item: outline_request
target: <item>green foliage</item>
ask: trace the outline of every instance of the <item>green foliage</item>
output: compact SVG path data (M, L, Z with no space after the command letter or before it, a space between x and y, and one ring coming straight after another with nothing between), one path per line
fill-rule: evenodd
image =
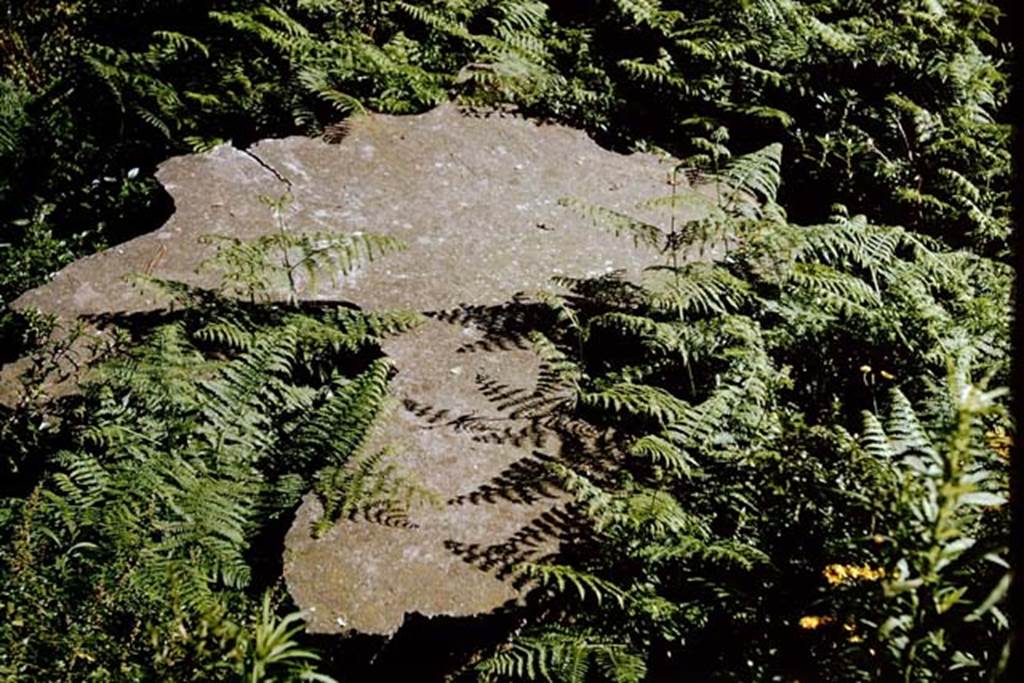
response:
M515 678L523 680L564 681L568 683L584 683L593 667L606 679L618 683L638 683L643 680L646 670L643 660L630 652L621 644L605 641L591 633L580 634L553 629L537 636L521 638L481 664L477 669L483 681L504 680Z
M171 612L193 619L218 610L245 611L245 590L253 585L252 552L281 552L252 547L262 529L298 504L299 496L311 486L325 499L328 520L374 505L400 506L394 494L400 474L380 458L359 455L366 434L384 400L389 365L377 360L350 377L341 370L353 347L373 346L378 323L345 308L315 314L244 306L215 298L199 310L189 308L180 319L157 326L143 343L100 364L82 385L80 398L51 410L60 421L57 450L45 455L47 472L26 503L14 506L15 544L4 549L5 650L10 653L5 666L33 678L35 671L123 671L131 677L146 677L161 670L141 668L158 650L151 651L147 630L171 630ZM36 631L52 633L55 639L32 638L14 648L14 642ZM108 648L95 641L99 631L112 638ZM91 659L76 662L76 648L83 648ZM257 629L256 649L269 647ZM358 463L355 474L344 474L351 459ZM82 639L61 637L71 627ZM248 661L254 672L264 665Z
M945 0L925 6L913 0L885 3L869 3L718 0L698 3L656 2L601 2L597 8L563 12L553 27L554 58L566 80L538 104L543 111L568 112L616 140L658 145L695 159L709 160L721 147L715 138L721 126L744 134L738 145L750 150L774 139L783 139L790 154L786 175L792 184L785 202L805 220L821 221L832 203L841 203L886 222L941 235L956 244L992 253L1004 249L1008 226L1009 129L999 122L1006 102L1005 73L1000 69L1007 50L991 35L1000 15L994 4Z
M23 136L28 123L28 115L25 108L28 98L27 92L17 89L13 83L3 80L0 84L0 158L7 158L23 144Z
M1005 391L986 392L955 377L951 389L953 404L951 414L944 417L942 440L930 436L906 398L894 389L887 428L883 431L874 416L867 416L874 424L864 430L865 448L883 452L903 482L903 520L887 541L892 544L889 562L895 561L891 577L884 584L887 599L880 623L870 614L865 625L877 628L878 640L887 647L886 674L906 680L939 680L943 668L993 670L999 665L1002 653L995 647L979 647L977 641L999 644L1010 624L1001 609L1009 583L1007 537L985 528L1006 502L1005 469L986 441L982 420L1002 410L997 400Z
M216 256L203 264L202 268L220 268L229 295L243 295L252 302L272 300L275 288L286 287L288 303L295 306L301 293L310 296L316 292L318 275L325 271L330 272L337 287L341 278L350 274L356 267L405 247L398 239L386 236L326 232L296 234L289 230L284 218L284 212L290 198L286 195L277 199L260 197L273 211L276 231L252 240L213 235L204 236L203 242L217 244ZM309 283L299 283L303 275Z
M274 680L279 677L270 674L283 671L285 678L316 681L320 683L332 683L334 679L316 672L310 668L310 664L316 662L319 658L315 653L302 649L294 639L302 630L302 613L292 613L282 618L277 617L271 609L270 593L265 593L263 599L259 621L255 626L250 647L246 648L243 679L252 683L269 680Z
M780 184L779 148L774 146L721 163L717 204L696 215L675 201L645 201L641 208L668 207L664 223L640 222L622 213L582 206L581 211L612 231L663 252L639 286L612 280L562 280L572 296L547 298L558 323L546 336L574 367L581 416L613 427L626 442L579 466L553 466L589 531L571 543L560 565L521 568L541 580L533 596L545 613L477 667L484 680L630 680L628 671L590 667L586 648L613 645L652 674L730 680L981 680L999 668L1009 624L1000 609L1006 593L1006 460L991 446L991 434L1010 427L998 392L983 393L970 377L1008 382L1008 326L997 304L1010 289L1008 268L910 232L840 215L824 225L794 226L775 203ZM697 261L703 238L718 246L719 256ZM978 307L973 297L996 296ZM951 389L942 388L952 366ZM883 426L878 407L888 405Z
M0 552L1 603L6 616L0 629L0 672L15 677L229 680L332 680L313 671L316 655L300 646L301 615L274 616L267 593L259 607L253 593L281 577L259 574L265 556L281 554L280 523L310 488L320 497L325 510L317 528L325 528L342 516L370 513L402 517L409 501L425 494L380 453L364 452L367 436L386 403L391 364L376 356L380 338L415 325L415 315L365 313L335 304L301 308L292 289L285 306L265 300L249 303L226 296L238 283L229 279L221 292L198 290L173 282L158 283L175 301L178 313L162 313L155 327L114 336L107 348L91 352L92 367L69 399L51 399L45 388L80 350L78 334L59 335L41 350L27 378L23 401L2 426L6 481L15 476L29 489L26 497L4 498ZM292 241L231 245L275 274L282 265L265 259L267 250L292 248ZM346 270L377 254L341 250ZM318 263L290 262L286 252L283 267L315 268Z
M567 293L545 297L557 326L532 335L537 349L575 396L565 405L598 425L614 427L622 443L579 466L553 465L587 530L557 564L521 566L540 614L475 667L483 680L620 681L685 677L720 680L982 680L1000 666L1005 638L1005 440L1014 432L998 396L977 387L1008 384L1009 164L1005 63L1012 58L995 4L976 1L612 0L560 4L538 0L265 0L104 2L13 3L0 34L0 328L11 359L40 338L44 323L7 312L8 302L77 256L131 235L160 219L163 208L151 168L168 155L296 132L343 137L342 118L367 112L416 113L451 98L472 106L506 105L585 128L607 144L675 154L687 162L671 173L672 194L623 211L564 201L615 234L662 255L640 281L560 279ZM255 543L311 488L325 505L319 531L339 516L370 514L402 522L405 501L431 497L389 465L386 450L367 449L369 429L384 410L389 367L375 352L378 339L414 324L416 316L297 304L324 272L335 278L401 245L372 236L305 233L284 223L284 201L273 201L277 230L256 242L219 238L212 261L235 299L162 282L182 309L139 339L118 338L77 397L52 402L42 388L76 364L75 334L53 340L35 357L20 404L0 414L4 498L0 508L0 673L11 678L220 680L317 679L294 617L272 608ZM677 192L685 178L715 185L714 200Z
M944 0L926 5L914 0L877 4L775 0L705 0L701 2L596 0L571 7L535 0L384 0L380 2L247 0L191 3L183 10L175 0L102 3L79 0L57 4L30 2L14 7L0 33L0 221L4 240L31 258L27 277L2 283L5 302L68 260L63 252L32 253L32 241L14 225L52 207L43 231L75 255L131 234L161 216L161 200L148 171L168 154L206 150L223 141L246 143L263 136L295 132L344 134L337 119L370 110L413 114L453 97L469 105L514 103L528 110L588 129L616 144L664 148L696 161L721 158L724 129L743 133L736 145L748 151L780 138L790 151L786 172L794 189L784 201L803 221L820 222L836 202L888 224L899 224L987 254L1006 254L1009 176L1008 127L1001 122L1007 90L1002 66L1008 49L994 37L1000 14L988 1Z

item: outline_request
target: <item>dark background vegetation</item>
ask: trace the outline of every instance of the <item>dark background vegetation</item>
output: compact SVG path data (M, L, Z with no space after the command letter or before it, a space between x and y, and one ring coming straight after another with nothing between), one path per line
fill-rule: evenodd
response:
M945 384L1008 386L1011 146L1008 103L1011 28L996 4L963 0L594 0L566 3L531 0L65 0L25 0L0 7L0 358L17 358L45 337L45 322L8 308L13 299L77 257L151 230L174 210L152 173L168 156L295 133L335 135L345 117L371 111L414 114L453 98L468 106L516 105L523 113L581 127L612 148L668 150L694 168L744 184L769 208L752 217L723 203L714 229L749 236L749 245L729 266L684 269L627 297L580 284L576 298L552 303L564 325L542 331L578 392L577 411L630 433L647 460L603 479L596 471L562 472L594 530L574 561L540 574L547 582L513 636L471 645L446 674L485 678L662 680L689 670L708 680L981 680L999 669L1006 632L1000 590L1008 521L997 503L1006 483L1005 444L1014 431L999 396L968 405ZM108 514L142 515L115 482L130 475L117 454L128 451L158 472L178 461L235 478L195 425L221 429L199 377L175 374L201 359L227 385L291 396L326 421L337 420L332 381L362 388L323 438L359 432L375 408L371 370L351 367L331 379L325 348L370 355L380 333L358 335L353 320L304 310L285 320L217 300L144 344L131 369L66 405L23 405L2 414L5 496L0 518L4 588L0 672L16 680L45 676L68 679L269 676L256 634L279 624L286 606L262 613L258 585L224 569L218 544L192 540L211 554L195 557L159 534L120 535ZM360 438L349 435L335 462L314 462L285 437L297 417L287 412L253 428L295 463L291 472L276 471L261 450L234 501L263 496L231 536L235 561L294 502L295 476L330 499L352 483L333 470L356 451ZM850 580L826 601L820 572L828 563L886 568L888 581ZM181 565L148 564L144 580L116 599L106 596L154 546ZM220 567L160 598L146 592L158 579L209 561ZM255 378L260 348L294 359L290 371ZM92 497L83 492L93 463L105 468L111 484ZM124 435L143 428L159 436L161 457ZM303 658L279 662L278 676L299 676ZM863 422L863 410L883 416L888 437ZM822 628L800 628L800 616L828 616ZM555 588L582 584L582 606ZM786 254L775 276L766 275L766 258ZM157 408L177 391L194 398ZM611 341L625 353L602 357Z

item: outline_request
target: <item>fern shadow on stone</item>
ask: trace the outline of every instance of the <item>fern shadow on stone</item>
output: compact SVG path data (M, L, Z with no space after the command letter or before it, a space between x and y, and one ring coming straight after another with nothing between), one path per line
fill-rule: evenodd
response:
M357 518L344 519L319 540L307 536L313 510L302 508L289 536L285 574L297 603L317 610L311 630L392 633L402 627L406 614L418 613L435 618L484 615L522 598L524 584L516 580L517 563L545 561L556 553L572 526L557 472L595 449L599 431L570 418L572 390L537 346L536 332L553 324L550 307L519 297L498 305L467 305L423 313L427 321L414 330L382 341L381 350L397 368L390 389L395 408L366 447L370 450L388 448L394 451L396 464L437 496L437 504L410 507L407 527L390 527Z
M510 502L529 505L543 498L557 498L557 487L550 471L550 464L556 458L535 450L533 453L513 462L496 476L469 493L451 498L447 501L447 505L456 506L468 504L478 505L486 503L494 503L499 498Z
M553 547L573 537L580 529L579 520L562 505L545 511L503 541L490 545L461 543L457 541L446 541L446 547L465 562L484 571L492 573L501 580L512 579L514 585L522 589L526 584L526 577L516 576L518 568L525 562L540 563L556 560L559 554Z

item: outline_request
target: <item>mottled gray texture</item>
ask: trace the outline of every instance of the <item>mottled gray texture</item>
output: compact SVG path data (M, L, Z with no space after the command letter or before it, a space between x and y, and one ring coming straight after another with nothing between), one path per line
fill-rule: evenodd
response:
M224 145L207 154L170 159L157 175L175 201L176 211L161 229L69 265L48 284L25 294L15 305L35 307L64 316L150 309L161 304L124 283L123 276L139 271L201 285L214 284L194 269L209 252L197 239L207 233L252 237L273 227L268 210L256 196L293 193L287 221L295 229L361 231L398 236L410 247L317 292L318 299L350 301L368 309L405 308L432 314L426 325L384 344L398 370L393 389L398 405L374 437L376 445L394 447L398 464L437 493L442 505L416 507L406 528L365 519L341 521L321 539L311 538L308 525L321 513L315 499L307 497L286 540L285 576L298 604L311 610L311 630L392 633L409 613L467 615L490 611L518 595L503 569L514 559L556 550L565 495L544 480L544 462L587 449L598 436L554 412L558 391L543 400L536 395L543 364L515 329L527 306L511 303L517 293L550 289L552 275L585 276L620 270L632 278L656 257L604 232L556 202L563 196L626 211L638 201L668 194L671 162L648 155L623 156L604 150L579 131L505 115L471 117L445 105L423 115L406 117L372 116L357 119L339 146L301 137L262 141L248 153Z

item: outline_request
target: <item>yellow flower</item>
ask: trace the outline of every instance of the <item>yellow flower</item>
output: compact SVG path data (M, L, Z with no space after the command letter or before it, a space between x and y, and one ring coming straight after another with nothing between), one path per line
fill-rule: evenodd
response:
M829 584L834 585L839 585L856 580L869 581L877 581L881 579L885 576L885 572L884 568L872 568L866 564L862 566L837 564L829 564L822 572Z
M830 623L834 621L833 617L827 616L806 615L800 618L799 625L802 629L809 630L813 630Z
M1002 457L1008 458L1013 442L1012 436L1007 434L1004 428L1000 427L994 429L989 431L985 434L988 445L992 450Z

